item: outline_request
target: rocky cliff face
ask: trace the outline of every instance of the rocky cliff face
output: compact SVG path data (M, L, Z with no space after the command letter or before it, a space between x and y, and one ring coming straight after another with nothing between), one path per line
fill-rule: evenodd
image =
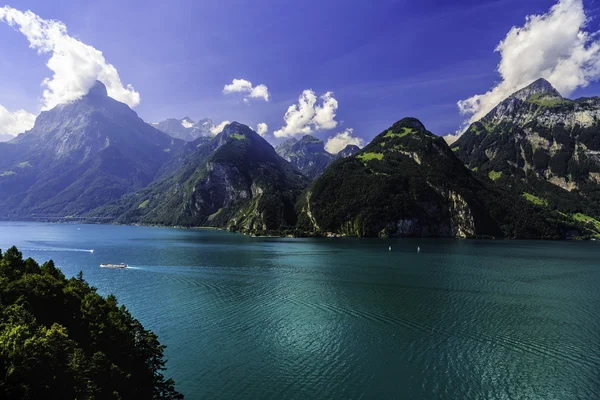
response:
M293 139L289 139L281 143L276 149L277 153L283 158L291 164L298 170L310 179L314 179L322 174L327 167L336 157L327 152L323 141L310 135L306 135L299 140Z
M76 101L60 105L39 115L32 130L20 135L9 143L0 143L0 218L50 218L78 216L100 205L118 198L127 192L146 186L158 175L161 168L182 149L183 143L170 137L145 123L126 105L108 97L105 86L98 81L87 95Z
M346 158L352 156L356 154L361 150L358 146L354 145L347 145L345 148L335 155L335 159L342 158Z
M494 177L507 176L525 177L528 173L568 191L578 190L588 190L597 185L600 168L600 98L585 98L574 100L564 99L546 80L540 79L504 100L480 121L472 124L463 136L452 145L452 150L471 168Z
M496 191L478 180L464 166L441 138L427 131L420 121L413 118L405 118L377 136L369 145L355 155L341 159L331 165L310 187L300 203L300 225L304 228L322 234L329 232L357 236L469 237L475 236L518 237L557 237L561 234L556 227L551 226L521 199L508 193ZM519 223L515 207L522 207L531 213L529 224Z
M192 226L211 226L249 233L266 233L294 228L296 221L294 206L297 197L309 181L277 155L272 146L247 126L235 122L226 126L221 133L209 141L201 144L179 164L178 168L167 174L150 186L111 205L95 211L91 215L113 215L118 221L129 223L134 222Z

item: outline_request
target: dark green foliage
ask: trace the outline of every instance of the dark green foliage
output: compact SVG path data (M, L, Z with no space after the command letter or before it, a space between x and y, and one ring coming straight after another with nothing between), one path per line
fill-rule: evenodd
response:
M308 180L277 154L271 145L245 125L234 123L228 125L219 135L198 147L162 178L141 191L124 197L117 202L93 211L90 216L111 216L119 222L187 226L205 226L218 227L240 232L260 234L293 229L296 223L294 207L297 197L308 184Z
M180 399L184 397L175 391L173 381L162 376L165 363L163 356L164 346L160 345L155 334L145 329L123 306L119 307L114 296L102 297L84 281L81 273L75 278L68 279L49 261L40 266L32 259L23 260L20 252L14 247L0 254L0 399Z
M529 205L521 198L509 192L479 181L472 174L453 153L442 139L425 130L417 119L407 118L396 123L388 130L375 137L371 143L355 156L336 161L311 186L307 194L302 197L298 206L301 211L300 224L304 229L325 232L336 232L361 236L424 236L445 237L458 235L517 238L560 238L563 229L561 225L549 220L550 215ZM473 225L466 224L462 216L466 209L472 214Z
M551 171L555 174L561 176L565 176L568 172L568 162L571 157L571 153L562 151L555 154L550 160L548 165Z
M546 150L542 148L538 148L534 153L533 161L533 165L536 170L540 170L547 169L550 160L550 156Z

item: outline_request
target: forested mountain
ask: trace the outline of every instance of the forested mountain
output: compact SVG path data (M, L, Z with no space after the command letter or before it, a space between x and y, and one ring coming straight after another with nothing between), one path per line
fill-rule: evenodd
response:
M290 163L303 174L309 178L313 179L319 176L336 157L327 152L323 141L311 135L305 135L299 140L293 139L289 139L281 143L276 149L277 153L283 158Z
M325 152L323 141L311 136L284 141L276 149L244 124L230 123L218 136L211 136L208 119L195 123L188 118L166 121L160 128L184 133L183 140L173 138L141 120L128 106L108 97L105 86L98 81L85 97L41 113L32 129L5 143L0 143L0 219L66 220L82 217L91 222L107 222L216 227L250 233L341 234L367 236L401 236L541 238L600 235L600 141L599 136L600 98L565 100L547 81L539 80L503 101L482 120L473 124L451 148L412 118L403 119L376 137L364 150L350 144L335 156Z
M374 138L372 142L356 155L335 161L307 190L300 202L300 225L302 229L322 234L326 232L363 236L405 236L456 237L488 236L512 238L559 238L566 228L559 215L551 215L528 204L526 200L509 192L492 187L478 180L453 153L443 139L427 131L420 121L413 118L405 118Z
M184 397L176 392L173 381L162 376L165 364L163 356L164 346L160 345L155 334L145 329L123 306L119 306L114 296L102 297L81 277L68 279L49 261L40 266L32 259L23 260L20 252L14 247L0 254L0 396L3 400L39 399L180 399Z
M211 226L225 228L236 231L258 233L293 229L296 223L294 205L299 193L308 185L308 180L277 154L271 145L247 126L235 122L226 126L222 132L208 142L199 143L197 148L182 161L177 168L146 188L124 197L117 202L93 211L91 216L111 216L118 222L194 226Z
M577 218L595 225L600 213L600 97L571 100L564 98L545 80L539 79L527 87L513 94L503 101L481 120L472 124L464 134L451 147L470 169L504 187L510 187L535 203L570 214L578 214ZM596 227L600 234L600 222Z
M77 216L120 197L124 194L144 187L154 180L167 162L178 157L184 146L184 142L173 138L145 123L126 105L107 96L106 87L98 81L87 95L73 102L59 105L39 115L33 128L7 143L0 143L0 218L7 219L47 218Z

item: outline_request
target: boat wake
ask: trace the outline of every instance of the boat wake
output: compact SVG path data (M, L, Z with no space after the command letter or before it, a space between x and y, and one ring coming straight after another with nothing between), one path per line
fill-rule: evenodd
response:
M49 248L45 247L43 248L26 248L22 250L27 251L37 251L58 252L79 252L90 253L94 253L94 249L85 249L63 248Z

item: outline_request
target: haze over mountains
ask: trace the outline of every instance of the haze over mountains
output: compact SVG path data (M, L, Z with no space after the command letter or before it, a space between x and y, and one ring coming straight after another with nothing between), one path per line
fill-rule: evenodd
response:
M73 102L59 105L38 115L34 128L8 142L0 144L0 212L3 218L15 218L36 217L47 218L79 216L106 203L120 198L123 194L145 187L159 175L159 171L168 161L177 156L184 146L184 142L173 138L145 123L126 105L108 97L106 87L98 81L87 95Z
M192 141L201 137L209 137L214 135L213 132L215 128L213 121L209 118L205 118L195 122L187 116L182 119L176 119L172 118L161 122L150 124L158 129L166 133L170 136L179 139L187 141Z
M539 80L508 97L480 121L476 122L450 147L415 118L404 118L374 138L364 149L349 145L337 155L326 153L324 142L310 135L284 141L275 149L251 128L233 121L215 136L212 120L171 119L155 124L146 124L126 105L108 97L105 86L99 82L84 97L42 113L31 130L6 143L0 143L0 219L67 220L77 218L92 221L190 226L210 226L254 234L453 237L549 238L600 235L599 179L600 173L599 98L565 100L547 81Z

